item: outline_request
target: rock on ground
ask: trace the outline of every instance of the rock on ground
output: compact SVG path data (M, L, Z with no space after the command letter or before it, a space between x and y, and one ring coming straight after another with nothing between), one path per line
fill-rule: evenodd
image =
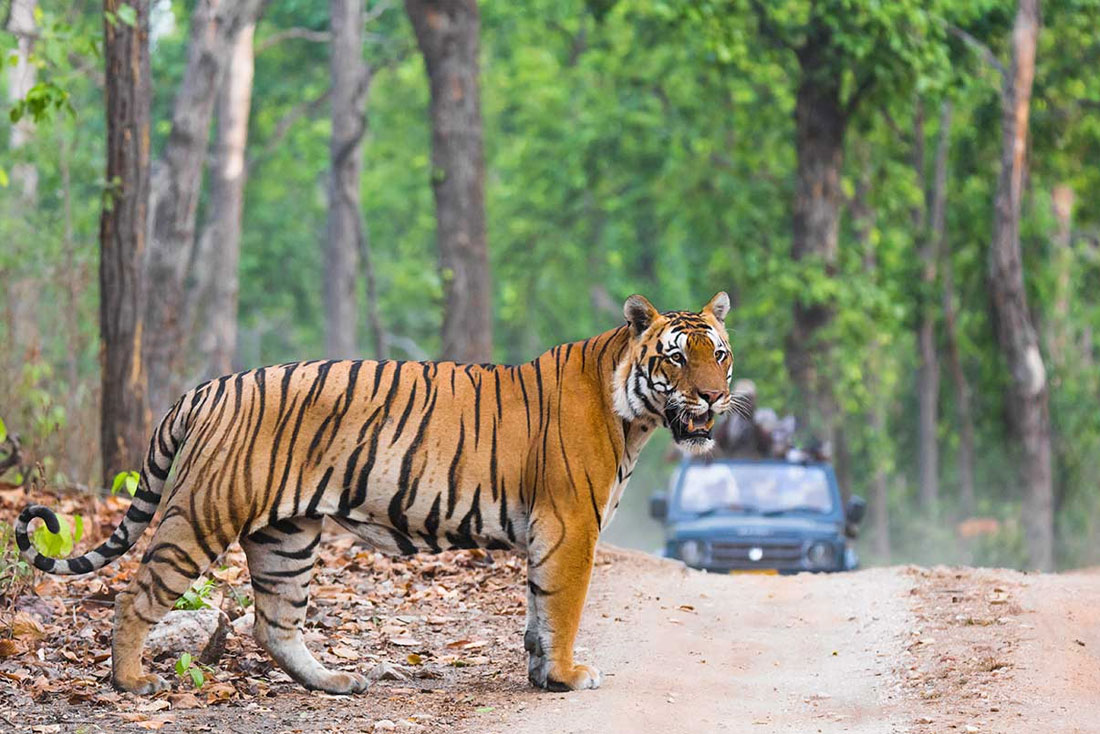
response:
M215 609L204 609L200 610L172 610L151 631L146 644L146 649L156 658L165 655L175 657L185 652L189 653L200 662L208 665L216 662L224 652L225 640L232 626L225 612Z

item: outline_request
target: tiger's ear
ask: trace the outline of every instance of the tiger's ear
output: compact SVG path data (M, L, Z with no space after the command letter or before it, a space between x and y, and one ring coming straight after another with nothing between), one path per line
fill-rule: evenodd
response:
M724 322L726 316L730 310L730 300L728 294L724 291L720 291L713 297L703 309L703 313L710 313L720 322Z
M657 309L643 296L639 294L633 294L624 302L624 317L636 336L641 335L652 323L658 314Z

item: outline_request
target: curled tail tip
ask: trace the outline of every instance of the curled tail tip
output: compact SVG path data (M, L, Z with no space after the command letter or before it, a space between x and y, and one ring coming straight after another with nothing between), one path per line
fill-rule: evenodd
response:
M24 530L24 536L26 527L33 518L39 518L43 519L48 530L52 533L58 533L60 530L60 525L56 514L49 508L42 505L35 504L27 506L20 514L17 523Z
M17 546L23 556L37 568L46 572L56 571L57 561L38 552L32 545L27 529L31 520L36 517L43 520L48 530L52 533L60 533L60 525L56 514L49 508L42 505L30 505L21 512L16 523L15 533Z

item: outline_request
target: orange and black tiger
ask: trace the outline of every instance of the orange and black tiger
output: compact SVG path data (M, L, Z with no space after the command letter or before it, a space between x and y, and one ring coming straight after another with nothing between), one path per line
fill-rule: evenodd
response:
M528 608L524 645L529 654L529 679L550 690L597 688L602 678L595 668L573 663L573 647L591 574L597 537L615 512L640 451L658 424L669 427L677 443L699 451L709 448L715 415L730 409L731 351L723 321L730 307L726 293L719 293L699 312L658 312L643 296L631 296L624 305L625 325L584 341L555 347L529 363L513 366L387 361L313 361L262 368L214 379L184 394L157 426L142 468L139 488L124 519L107 541L81 557L58 561L35 552L27 538L28 523L37 516L56 532L58 519L44 506L27 507L17 521L17 543L36 568L63 575L93 572L129 550L162 507L161 519L132 584L117 597L113 643L113 684L120 689L149 694L168 687L163 678L142 672L141 652L148 632L199 575L235 540L240 540L248 561L255 598L257 640L290 676L308 688L348 694L368 687L363 676L324 668L305 647L302 630L315 551L327 516L382 552L404 554L476 547L525 549L528 560ZM161 496L173 465L176 475L166 496Z

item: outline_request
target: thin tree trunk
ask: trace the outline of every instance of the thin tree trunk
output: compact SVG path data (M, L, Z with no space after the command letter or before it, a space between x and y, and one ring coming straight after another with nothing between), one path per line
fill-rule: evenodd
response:
M12 0L6 27L17 39L13 65L6 64L8 79L8 96L12 103L24 99L36 82L37 68L31 59L36 36L35 13L38 0ZM21 161L12 166L11 177L20 193L22 207L34 208L37 197L38 171L32 162ZM24 115L20 120L12 125L9 141L10 150L14 153L28 144L34 135L34 123L29 115Z
M376 279L369 242L369 231L366 224L362 221L362 236L359 241L359 257L362 264L366 286L367 316L372 335L374 354L375 359L384 359L388 357L390 337L385 330L381 318Z
M166 411L179 388L179 380L185 351L183 347L186 269L194 246L196 213L214 106L218 90L237 35L243 26L255 20L263 0L239 0L235 2L199 0L192 14L187 66L174 103L171 131L162 158L157 161L153 175L151 204L152 222L146 274L156 296L147 299L145 318L148 327L143 347L148 370L148 391L151 409L158 415Z
M945 226L950 130L953 112L951 101L944 101L941 107L939 138L937 147L931 213L931 227L936 257L942 278L942 306L944 321L944 338L947 362L953 385L959 429L958 465L960 488L960 506L966 516L972 514L975 508L974 477L974 428L970 405L970 389L962 365L958 347L957 320L954 301L953 269L951 255L947 243Z
M1052 364L1056 370L1065 367L1070 344L1072 340L1070 322L1070 302L1072 291L1073 254L1072 247L1072 214L1075 197L1074 190L1068 185L1062 184L1054 187L1052 193L1052 206L1057 224L1057 230L1053 239L1054 251L1055 289L1053 306L1048 337L1048 348Z
M843 161L843 143L847 119L841 101L840 79L821 73L824 63L825 43L809 41L798 53L802 73L796 96L795 112L797 165L791 257L797 263L807 258L820 260L825 278L835 274L838 251L838 228L841 197L840 178ZM811 432L834 444L837 411L829 377L825 372L830 362L832 346L821 334L835 316L832 305L797 300L794 305L793 328L786 341L786 364L797 392L797 406Z
M1011 376L1009 413L1014 434L1021 444L1020 479L1024 494L1024 521L1031 566L1044 571L1054 566L1054 542L1052 468L1048 389L1046 371L1027 302L1019 237L1019 224L1027 142L1029 107L1035 69L1036 42L1039 30L1039 0L1019 0L1012 40L1012 58L1002 94L1002 160L996 195L993 234L990 251L990 283L995 322L1000 347Z
M330 142L330 172L328 214L325 247L325 341L327 356L345 358L357 356L357 280L359 272L359 242L363 236L360 190L362 159L361 141L365 132L365 106L370 73L363 59L363 0L330 0L332 39L330 61L332 84L332 130Z
M205 293L201 303L188 310L203 309L203 329L197 340L202 360L202 377L207 378L232 372L236 365L240 246L244 196L247 174L245 162L254 69L253 44L256 18L247 19L235 39L228 64L216 99L215 153L211 168L209 215L201 238L202 263L196 263L200 270L198 290Z
M918 318L917 337L918 357L917 386L918 408L918 465L920 502L926 511L934 510L939 501L939 462L937 432L938 419L939 367L935 329L936 310L933 295L936 280L935 235L925 215L936 192L932 191L925 195L925 205L913 207L914 230L919 241L918 256L922 264L921 289L918 298ZM923 106L918 99L914 132L913 167L922 190L927 190L925 182L924 141L925 136Z
M118 471L138 469L146 446L150 420L146 399L146 378L142 353L143 321L143 258L145 253L147 209L149 198L150 115L151 85L149 54L149 0L105 0L104 41L107 128L106 177L108 185L100 226L100 323L103 360L101 440L102 466L105 485ZM125 4L135 9L135 26L105 20Z
M442 358L470 362L488 361L492 355L491 288L486 238L484 198L484 161L478 75L479 15L476 0L406 0L405 6L425 62L431 94L432 146L432 183L435 196L440 270L446 299L442 332Z

